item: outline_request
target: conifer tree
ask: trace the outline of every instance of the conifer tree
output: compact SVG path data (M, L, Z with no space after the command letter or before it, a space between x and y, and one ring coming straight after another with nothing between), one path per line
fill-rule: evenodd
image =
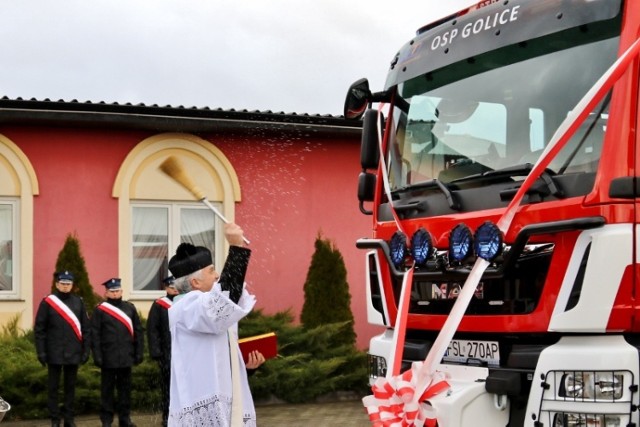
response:
M339 344L355 345L356 336L353 325L354 320L350 305L351 298L346 277L346 267L342 255L331 241L322 237L320 232L315 241L315 249L304 285L304 302L301 314L301 322L307 330L332 323L349 322L349 327L340 332Z
M92 313L93 309L100 299L100 298L94 291L89 279L84 259L81 253L79 240L75 234L68 234L64 245L58 256L56 263L55 271L70 271L74 276L74 288L73 292L77 293L84 301L88 313ZM55 288L55 276L52 280L52 292Z

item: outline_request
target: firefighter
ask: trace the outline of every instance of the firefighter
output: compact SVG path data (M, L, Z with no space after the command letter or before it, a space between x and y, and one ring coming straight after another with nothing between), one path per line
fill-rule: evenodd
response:
M175 279L172 275L163 280L166 295L158 299L153 303L149 312L147 323L147 333L149 348L149 352L152 359L156 360L159 366L160 374L160 381L162 401L161 405L162 411L162 425L167 426L168 419L169 405L170 370L171 350L171 337L169 327L168 309L171 307L174 298L178 293L175 284Z
M34 329L37 357L40 363L48 368L48 409L52 426L57 427L63 418L65 427L75 427L74 414L75 389L78 367L88 360L90 349L90 325L83 299L72 293L74 281L74 275L68 271L54 273L55 283L55 291L42 300L37 311ZM60 408L58 398L60 379L63 374L63 404Z
M132 367L143 362L144 336L142 325L135 306L131 303L122 299L121 279L113 278L104 282L106 300L97 306L92 317L92 345L94 361L97 366L101 368L101 404L100 417L103 427L110 427L117 409L120 427L129 427L134 426L130 418L131 406ZM114 391L117 391L117 407L114 403Z

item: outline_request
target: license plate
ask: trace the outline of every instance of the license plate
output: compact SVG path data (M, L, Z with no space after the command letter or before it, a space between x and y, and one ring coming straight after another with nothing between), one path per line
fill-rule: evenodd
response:
M475 361L481 361L490 366L499 366L500 359L498 342L492 341L464 340L453 339L450 343L446 352L443 358L444 361L464 363Z

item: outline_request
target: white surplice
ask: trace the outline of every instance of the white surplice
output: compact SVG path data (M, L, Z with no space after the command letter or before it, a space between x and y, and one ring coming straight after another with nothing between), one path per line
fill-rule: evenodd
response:
M224 427L231 426L232 392L232 378L228 332L229 328L237 332L237 322L251 311L255 303L255 297L244 291L236 306L228 297L228 292L222 290L217 282L210 292L192 291L174 300L174 304L169 310L169 322L172 339L170 405L168 425L184 427L199 426ZM243 426L252 427L256 425L255 409L249 388L245 364L238 349L240 382L242 391Z

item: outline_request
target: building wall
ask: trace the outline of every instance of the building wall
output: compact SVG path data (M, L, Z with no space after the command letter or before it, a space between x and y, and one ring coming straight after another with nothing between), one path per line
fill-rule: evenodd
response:
M358 138L335 140L311 132L270 134L257 129L245 134L198 135L223 152L235 170L240 184L241 201L236 204L235 221L242 225L253 251L247 281L258 298L258 307L268 314L288 309L298 318L304 301L303 286L318 233L334 241L344 258L347 268L359 347L366 348L369 338L380 330L367 324L364 279L364 253L355 247L355 240L370 233L371 219L359 213L356 192L356 183L359 169L359 142ZM39 183L39 194L34 197L33 252L33 302L24 315L30 322L41 298L48 294L57 256L68 234L74 232L79 240L91 282L98 293L102 294L100 283L111 277L127 276L119 271L119 241L118 200L112 196L115 179L126 157L139 143L155 135L147 132L100 129L17 127L0 128L0 133L17 145L24 153L33 167ZM132 300L145 315L152 299Z

